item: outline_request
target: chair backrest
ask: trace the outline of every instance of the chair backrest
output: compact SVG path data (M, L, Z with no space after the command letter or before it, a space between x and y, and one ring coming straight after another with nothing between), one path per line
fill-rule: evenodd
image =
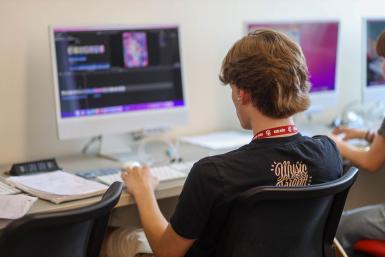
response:
M31 214L14 221L1 231L0 238L0 257L98 257L103 240L107 227L111 211L118 201L122 190L122 183L116 181L108 189L99 202L85 207L71 210L51 213Z
M358 174L358 168L352 168L339 179L326 183L304 187L285 187L263 186L250 189L240 195L236 200L230 213L217 248L216 257L304 257L334 257L333 241L344 206L347 195Z

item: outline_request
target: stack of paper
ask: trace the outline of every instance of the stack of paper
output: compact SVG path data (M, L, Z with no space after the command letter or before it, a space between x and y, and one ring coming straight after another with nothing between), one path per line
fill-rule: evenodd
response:
M69 173L61 171L56 171L39 174L24 176L11 177L7 179L9 183L22 190L30 194L49 201L56 203L86 198L102 194L107 190L106 186L96 182L87 180L85 179Z
M182 137L179 139L183 142L189 143L195 145L201 146L212 150L227 149L241 146L250 143L253 134L239 131L220 131L222 132L217 132L206 134L196 136L192 136Z
M0 195L0 219L16 219L20 218L26 214L29 211L33 204L37 199L37 198L22 194L17 194L19 195Z

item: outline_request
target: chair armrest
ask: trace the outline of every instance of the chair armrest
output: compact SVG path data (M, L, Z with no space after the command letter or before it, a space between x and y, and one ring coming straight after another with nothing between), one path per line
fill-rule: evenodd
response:
M336 238L334 238L333 242L336 253L336 257L348 257L343 248Z

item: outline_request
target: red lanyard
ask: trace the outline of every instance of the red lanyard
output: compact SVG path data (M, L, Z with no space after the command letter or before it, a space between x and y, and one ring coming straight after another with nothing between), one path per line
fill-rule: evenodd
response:
M283 126L266 129L259 132L254 136L252 140L266 138L280 135L284 135L291 134L299 132L298 131L295 125L286 125L288 126Z

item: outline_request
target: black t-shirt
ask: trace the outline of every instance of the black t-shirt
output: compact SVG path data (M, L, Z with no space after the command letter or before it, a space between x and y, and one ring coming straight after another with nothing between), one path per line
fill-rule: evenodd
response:
M236 150L220 155L205 158L195 163L188 176L178 201L176 209L170 221L171 226L180 236L190 239L197 239L185 256L191 257L211 256L214 251L224 223L229 212L231 201L239 194L252 187L265 185L288 186L302 186L326 182L336 179L342 175L342 165L337 148L332 140L325 136L318 136L311 138L297 134L293 136L267 139L258 139Z

